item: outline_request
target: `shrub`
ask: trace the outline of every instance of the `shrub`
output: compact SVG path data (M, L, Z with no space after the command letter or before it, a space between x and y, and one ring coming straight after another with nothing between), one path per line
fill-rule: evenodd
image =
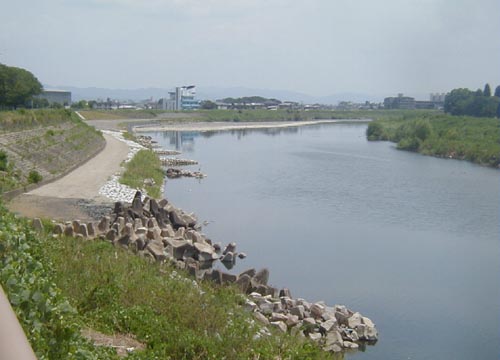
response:
M41 174L39 174L36 170L32 170L31 172L30 170L28 177L28 181L30 184L35 183L35 184L40 182L43 178Z
M3 150L0 150L0 171L6 171L7 169L8 164L7 155Z

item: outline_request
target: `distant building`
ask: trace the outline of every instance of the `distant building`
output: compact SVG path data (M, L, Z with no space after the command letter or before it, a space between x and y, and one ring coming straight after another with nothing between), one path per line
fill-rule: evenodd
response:
M71 92L69 91L61 90L57 90L51 89L53 90L43 90L42 93L37 96L36 97L40 99L44 99L48 101L49 105L51 105L55 103L59 104L63 106L67 106L71 105Z
M443 109L446 96L446 94L444 93L431 93L430 96L430 101L434 104L434 108L439 109Z
M414 98L410 97L406 97L401 93L396 97L388 97L384 99L384 108L389 109L415 109L416 107L416 103Z
M182 110L197 110L200 106L200 102L195 99L196 89L194 85L189 86L176 87L174 92L169 92L169 98L164 98L160 99L158 103L158 107L163 110L177 111Z

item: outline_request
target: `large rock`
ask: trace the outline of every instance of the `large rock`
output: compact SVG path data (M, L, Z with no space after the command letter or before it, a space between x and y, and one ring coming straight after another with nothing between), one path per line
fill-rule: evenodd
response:
M263 285L267 285L269 277L269 270L264 268L264 269L259 270L252 279L253 282L257 284Z
M218 256L212 247L213 246L207 245L209 244L198 242L194 242L193 245L196 251L195 253L195 257L196 257L201 261L211 261L215 260L219 257Z
M299 317L299 319L304 319L304 314L305 310L303 305L298 305L290 309L290 313Z
M321 303L316 303L312 305L310 311L312 315L316 318L320 318L323 314L325 311L325 306Z
M166 256L164 250L163 243L160 241L150 241L146 247L147 250L154 256L157 261L162 261L166 259Z
M105 233L109 230L110 224L110 217L108 216L103 216L98 224L98 229L101 233Z
M273 321L269 323L271 324L270 325L280 330L281 332L286 333L287 329L287 325L282 321Z
M193 249L193 245L186 240L180 240L168 238L166 238L166 243L167 241L168 246L170 246L172 250L172 257L177 260L182 260L185 252L189 249Z
M173 225L175 228L182 227L194 227L196 224L196 218L193 216L185 213L180 210L176 209L170 212L170 220Z
M357 312L347 319L347 326L352 329L356 329L355 328L363 323L361 314L358 312Z
M247 293L250 287L250 283L251 279L249 275L245 274L241 275L239 275L236 281L236 283L241 291L244 293Z
M42 233L44 231L44 227L42 222L40 218L34 218L32 224L32 225L36 232Z
M266 316L265 316L261 313L257 311L253 313L254 318L259 322L264 325L269 325L269 321Z
M332 330L337 324L337 320L334 318L329 320L328 320L321 323L320 326L320 330L325 333L326 333Z

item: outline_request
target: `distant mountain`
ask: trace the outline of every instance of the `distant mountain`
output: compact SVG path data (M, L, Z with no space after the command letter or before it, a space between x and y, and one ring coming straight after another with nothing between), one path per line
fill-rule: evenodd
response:
M291 101L310 104L315 103L336 105L339 101L350 101L359 103L367 101L374 102L379 102L383 101L384 95L372 95L357 93L339 93L327 96L314 96L298 92L286 90L263 89L240 87L211 87L199 86L197 89L197 98L203 100L215 100L230 97L260 96L267 98L274 98L284 101ZM83 88L71 86L59 86L43 85L47 89L58 89L72 91L72 101L105 99L109 98L124 101L130 100L135 101L150 99L157 100L164 97L168 97L168 92L173 90L174 87L170 88L157 88L119 89L101 88L93 87Z

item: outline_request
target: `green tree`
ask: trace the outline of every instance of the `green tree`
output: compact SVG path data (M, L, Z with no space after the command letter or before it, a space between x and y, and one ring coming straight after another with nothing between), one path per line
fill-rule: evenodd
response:
M491 89L489 84L487 83L484 88L483 92L483 96L490 97L491 95Z
M500 85L496 87L494 94L495 97L499 97L500 99Z
M0 63L0 107L6 107L15 108L21 105L27 105L34 96L40 94L43 88L41 84L35 76L30 72L24 69L15 67L10 67Z
M208 100L206 100L201 103L201 108L204 109L210 110L212 109L216 109L217 107L216 103L212 101Z
M464 88L460 88L458 89L454 89L446 95L444 105L444 111L453 115L463 115L466 111L466 109L473 100L474 93L468 89Z

